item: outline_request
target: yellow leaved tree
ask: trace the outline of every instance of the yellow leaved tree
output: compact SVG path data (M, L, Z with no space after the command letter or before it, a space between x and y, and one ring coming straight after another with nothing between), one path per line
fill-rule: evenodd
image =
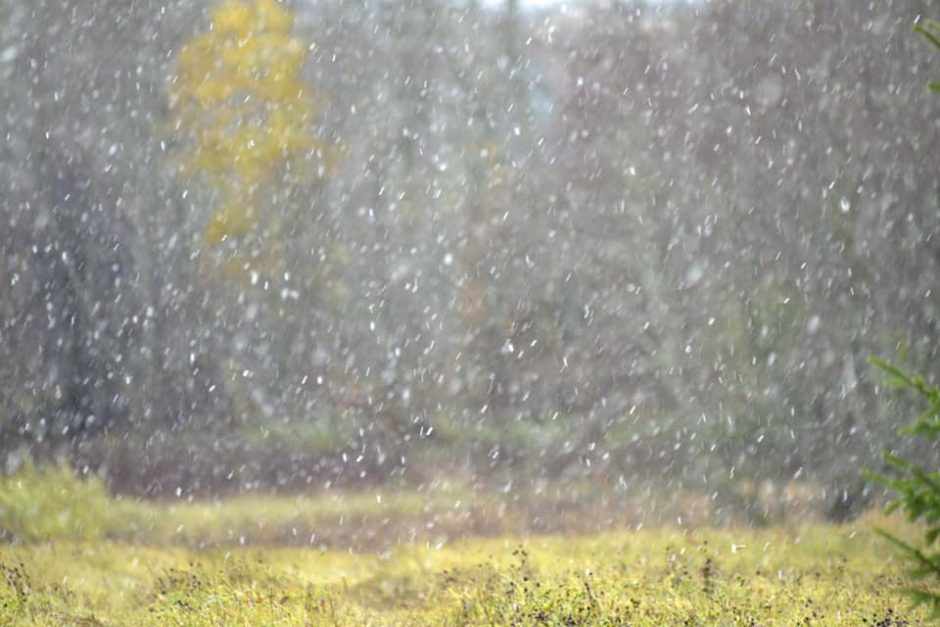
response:
M178 164L180 175L209 182L219 200L202 229L202 246L214 252L226 274L242 277L275 274L281 263L277 242L283 227L284 216L273 210L271 199L279 195L286 180L293 184L313 182L322 176L330 158L328 149L315 133L319 109L300 75L307 49L292 33L294 18L291 12L275 0L227 0L212 11L210 29L187 43L178 54L177 70L171 82L169 104L174 134L181 146Z

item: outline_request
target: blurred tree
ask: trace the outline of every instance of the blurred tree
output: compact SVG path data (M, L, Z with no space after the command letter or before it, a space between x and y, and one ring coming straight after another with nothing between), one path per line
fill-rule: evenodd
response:
M128 432L143 423L155 424L165 416L178 417L169 406L178 402L182 412L189 395L165 393L177 382L190 378L162 362L166 350L156 338L168 319L159 288L177 280L163 258L157 263L152 242L163 234L173 212L155 212L154 207L173 206L163 195L164 178L148 165L158 146L150 140L166 48L179 24L192 16L184 7L155 18L148 7L111 0L96 2L3 2L0 40L5 142L0 153L0 183L5 201L0 209L0 253L7 275L0 312L0 378L5 392L0 395L0 452L26 444L36 453L77 451L98 433ZM185 335L178 311L171 312L176 336Z
M323 176L329 160L329 152L315 134L318 112L315 101L300 76L307 48L291 34L294 16L275 0L229 0L212 12L210 30L187 43L178 55L178 70L172 82L169 104L176 136L181 142L180 174L207 178L221 198L205 225L201 239L207 249L222 249L221 262L227 273L257 282L259 275L274 275L282 262L277 245L271 243L284 230L283 216L266 209L279 174L287 172L298 181L311 181Z
M175 145L173 162L179 181L208 184L195 186L191 232L200 233L194 245L202 252L199 272L206 273L204 286L212 292L213 328L200 343L208 363L219 363L227 375L222 394L232 399L232 420L286 418L293 411L279 379L285 371L298 371L298 352L294 350L313 304L308 294L314 292L327 264L311 262L319 242L314 224L324 211L315 196L319 183L331 169L338 151L321 140L318 133L322 105L312 93L302 75L309 47L294 35L295 15L276 0L227 0L209 12L209 28L183 45L176 56L176 67L168 86L169 134ZM200 206L212 207L206 212L198 211Z

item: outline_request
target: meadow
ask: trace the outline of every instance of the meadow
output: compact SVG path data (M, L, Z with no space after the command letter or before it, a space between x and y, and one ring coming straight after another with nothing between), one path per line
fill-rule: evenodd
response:
M427 490L390 490L306 496L248 495L215 502L126 500L112 497L97 479L77 479L64 466L41 471L28 467L0 482L0 625L847 625L896 626L922 624L928 616L903 597L904 565L873 530L876 525L911 534L900 521L871 512L851 524L783 523L760 527L733 524L717 527L677 520L650 526L632 523L590 532L585 527L534 533L527 513L461 485L443 483Z

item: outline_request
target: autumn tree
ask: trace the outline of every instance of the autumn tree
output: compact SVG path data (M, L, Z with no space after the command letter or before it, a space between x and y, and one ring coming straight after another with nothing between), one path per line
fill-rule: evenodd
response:
M168 103L175 172L193 198L183 231L194 236L205 286L213 292L211 326L197 359L223 364L227 384L222 392L232 400L232 418L238 421L292 414L277 373L299 370L292 348L314 303L308 301L319 269L311 257L313 210L321 211L313 200L315 188L330 166L332 151L319 136L320 105L302 76L309 47L294 34L294 15L277 0L227 0L209 12L209 28L183 45L176 57L176 70L169 84ZM297 277L292 268L312 269Z
M314 133L318 117L317 103L300 76L307 49L292 33L294 15L275 0L229 0L212 11L210 29L185 45L178 55L178 68L171 84L169 103L176 137L180 140L179 173L185 177L207 181L219 200L204 224L201 238L204 249L216 253L214 257L229 275L252 278L275 274L281 262L277 241L285 226L285 216L270 208L282 193L277 184L287 175L296 183L313 182L323 175L327 160L325 146Z

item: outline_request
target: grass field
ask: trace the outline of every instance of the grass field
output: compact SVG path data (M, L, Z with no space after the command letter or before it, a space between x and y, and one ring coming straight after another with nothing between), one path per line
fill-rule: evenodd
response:
M585 534L527 535L519 520L497 528L471 522L472 513L500 506L450 485L426 492L403 491L301 499L257 495L220 503L147 503L111 500L97 481L77 481L64 469L41 473L29 469L0 483L0 527L7 543L0 545L0 624L50 625L867 625L887 627L922 624L926 617L902 596L903 566L872 530L873 524L898 528L900 523L872 514L846 527L811 524L760 528L683 528L676 525ZM323 524L367 530L364 535L323 531L324 542L306 535ZM454 507L455 499L471 499L469 507Z

